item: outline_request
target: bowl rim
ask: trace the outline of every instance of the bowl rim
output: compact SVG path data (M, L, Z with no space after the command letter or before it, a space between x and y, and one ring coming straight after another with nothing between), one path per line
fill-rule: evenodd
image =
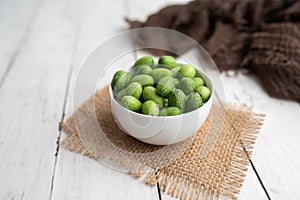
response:
M209 102L213 101L213 99L212 95L214 91L214 88L213 83L211 79L207 74L200 70L196 68L196 70L198 70L200 72L201 76L203 75L209 80L211 84L211 88L208 88L211 90L211 94L208 100L200 107L192 111L185 113L179 114L181 115L167 116L157 116L147 115L135 112L128 109L122 106L115 98L113 94L113 90L110 81L109 88L109 93L111 101L111 102L114 101L121 109L125 110L130 113L139 116L147 118L154 118L163 119L168 118L166 119L177 118L182 117L190 114L194 112L199 112L200 109L209 106L208 104L210 104Z

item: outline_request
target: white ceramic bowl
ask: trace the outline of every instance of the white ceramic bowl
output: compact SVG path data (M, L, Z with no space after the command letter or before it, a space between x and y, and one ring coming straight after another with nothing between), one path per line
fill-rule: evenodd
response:
M199 108L193 111L179 115L175 116L150 116L137 113L129 110L121 106L114 98L112 89L110 86L109 90L111 102L112 112L115 120L119 127L124 131L130 135L143 142L156 145L165 145L177 143L182 141L194 135L196 132L203 124L207 118L211 108L212 104L213 85L211 81L208 76L204 73L198 70L206 83L207 87L211 90L211 96L208 101Z

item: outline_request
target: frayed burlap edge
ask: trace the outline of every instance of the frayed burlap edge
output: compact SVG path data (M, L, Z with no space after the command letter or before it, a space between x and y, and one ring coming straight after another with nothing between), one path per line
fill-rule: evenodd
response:
M223 196L227 197L231 199L237 199L237 195L238 195L245 179L249 164L249 160L258 134L263 124L265 115L261 114L251 113L247 126L248 128L242 132L240 140L240 144L235 147L233 154L235 155L232 160L230 169L228 173L227 177L223 183L223 189L218 192L212 188L206 188L201 184L197 184L186 179L181 177L171 176L167 176L159 170L158 171L147 176L144 180L146 184L153 186L158 182L161 190L161 191L166 193L173 197L184 199L218 199ZM227 104L226 107L232 109L234 109L240 112L251 112L252 108L245 105L238 106L233 104Z

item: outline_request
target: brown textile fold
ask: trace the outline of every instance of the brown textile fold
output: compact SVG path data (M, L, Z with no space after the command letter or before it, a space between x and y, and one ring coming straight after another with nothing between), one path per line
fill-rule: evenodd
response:
M264 87L270 95L286 99L291 99L299 101L300 89L300 30L291 23L279 24L274 23L265 27L261 32L257 32L251 35L252 42L249 47L249 51L243 61L242 65L246 67L250 67L257 75L260 79Z
M216 199L225 196L231 199L236 199L244 180L249 164L249 159L258 133L262 125L263 121L264 115L253 113L251 108L244 106L240 106L229 104L226 107L226 115L222 130L218 136L217 141L209 153L205 157L200 157L201 148L205 148L205 143L208 133L215 134L208 131L212 117L223 116L219 106L213 105L215 111L211 113L208 119L191 140L188 147L178 158L175 153L182 147L182 143L178 143L167 148L143 143L122 132L115 122L111 111L110 100L107 87L96 92L96 94L87 101L62 125L63 130L67 133L67 137L61 143L63 147L70 150L100 161L105 160L113 161L129 171L135 178L142 180L147 184L154 187L158 182L161 190L174 197L182 199ZM164 166L166 160L175 157L174 161ZM95 109L97 117L93 116L91 111ZM97 129L97 124L101 124L101 130ZM85 122L81 125L79 121ZM148 153L158 151L154 154ZM163 167L153 167L158 165Z
M245 68L252 72L255 72L260 79L266 91L272 96L285 99L295 100L300 102L300 93L299 76L300 72L299 65L300 37L299 39L300 25L300 1L294 0L199 0L190 2L185 5L174 5L164 8L159 12L149 16L146 22L142 22L127 20L130 24L130 28L149 27L160 27L172 29L183 33L191 37L202 45L210 54L221 71L226 70ZM283 79L277 82L277 87L274 87L275 78L279 76ZM156 55L161 55L167 52L151 50Z

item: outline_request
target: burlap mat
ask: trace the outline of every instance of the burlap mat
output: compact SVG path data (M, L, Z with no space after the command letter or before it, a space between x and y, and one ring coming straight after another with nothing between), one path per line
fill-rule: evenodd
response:
M154 186L159 183L161 191L165 192L170 195L182 199L217 199L223 196L233 199L236 199L244 180L249 163L249 157L259 131L263 122L264 115L253 113L251 108L244 106L239 106L231 104L226 106L226 116L222 130L216 143L210 153L204 157L199 157L199 153L204 140L207 135L210 124L211 115L199 131L190 139L190 143L185 142L174 145L165 149L168 156L164 155L164 147L145 144L134 139L120 130L114 120L111 112L110 101L107 87L96 92L96 94L83 104L62 126L63 130L67 133L67 137L62 141L61 145L65 148L97 160L104 159L108 157L118 164L127 169L135 178L143 180L147 185ZM176 154L176 148L181 148L183 144L190 144L184 153L170 164L161 168L157 168L153 170L153 165L161 162L168 157L171 157ZM79 134L78 130L93 130L93 122L97 121L105 131L106 138L99 138L100 132L96 135L89 135L93 138L86 138ZM90 115L90 108L96 108L97 119L93 119ZM78 116L86 123L80 124L75 123L77 113L82 113ZM150 152L158 152L159 155L149 156L143 159L143 152L146 156ZM108 144L108 140L116 146L118 150L115 150ZM84 146L89 146L89 150ZM213 113L217 115L218 111ZM216 109L215 105L212 109ZM137 153L141 153L139 157Z

